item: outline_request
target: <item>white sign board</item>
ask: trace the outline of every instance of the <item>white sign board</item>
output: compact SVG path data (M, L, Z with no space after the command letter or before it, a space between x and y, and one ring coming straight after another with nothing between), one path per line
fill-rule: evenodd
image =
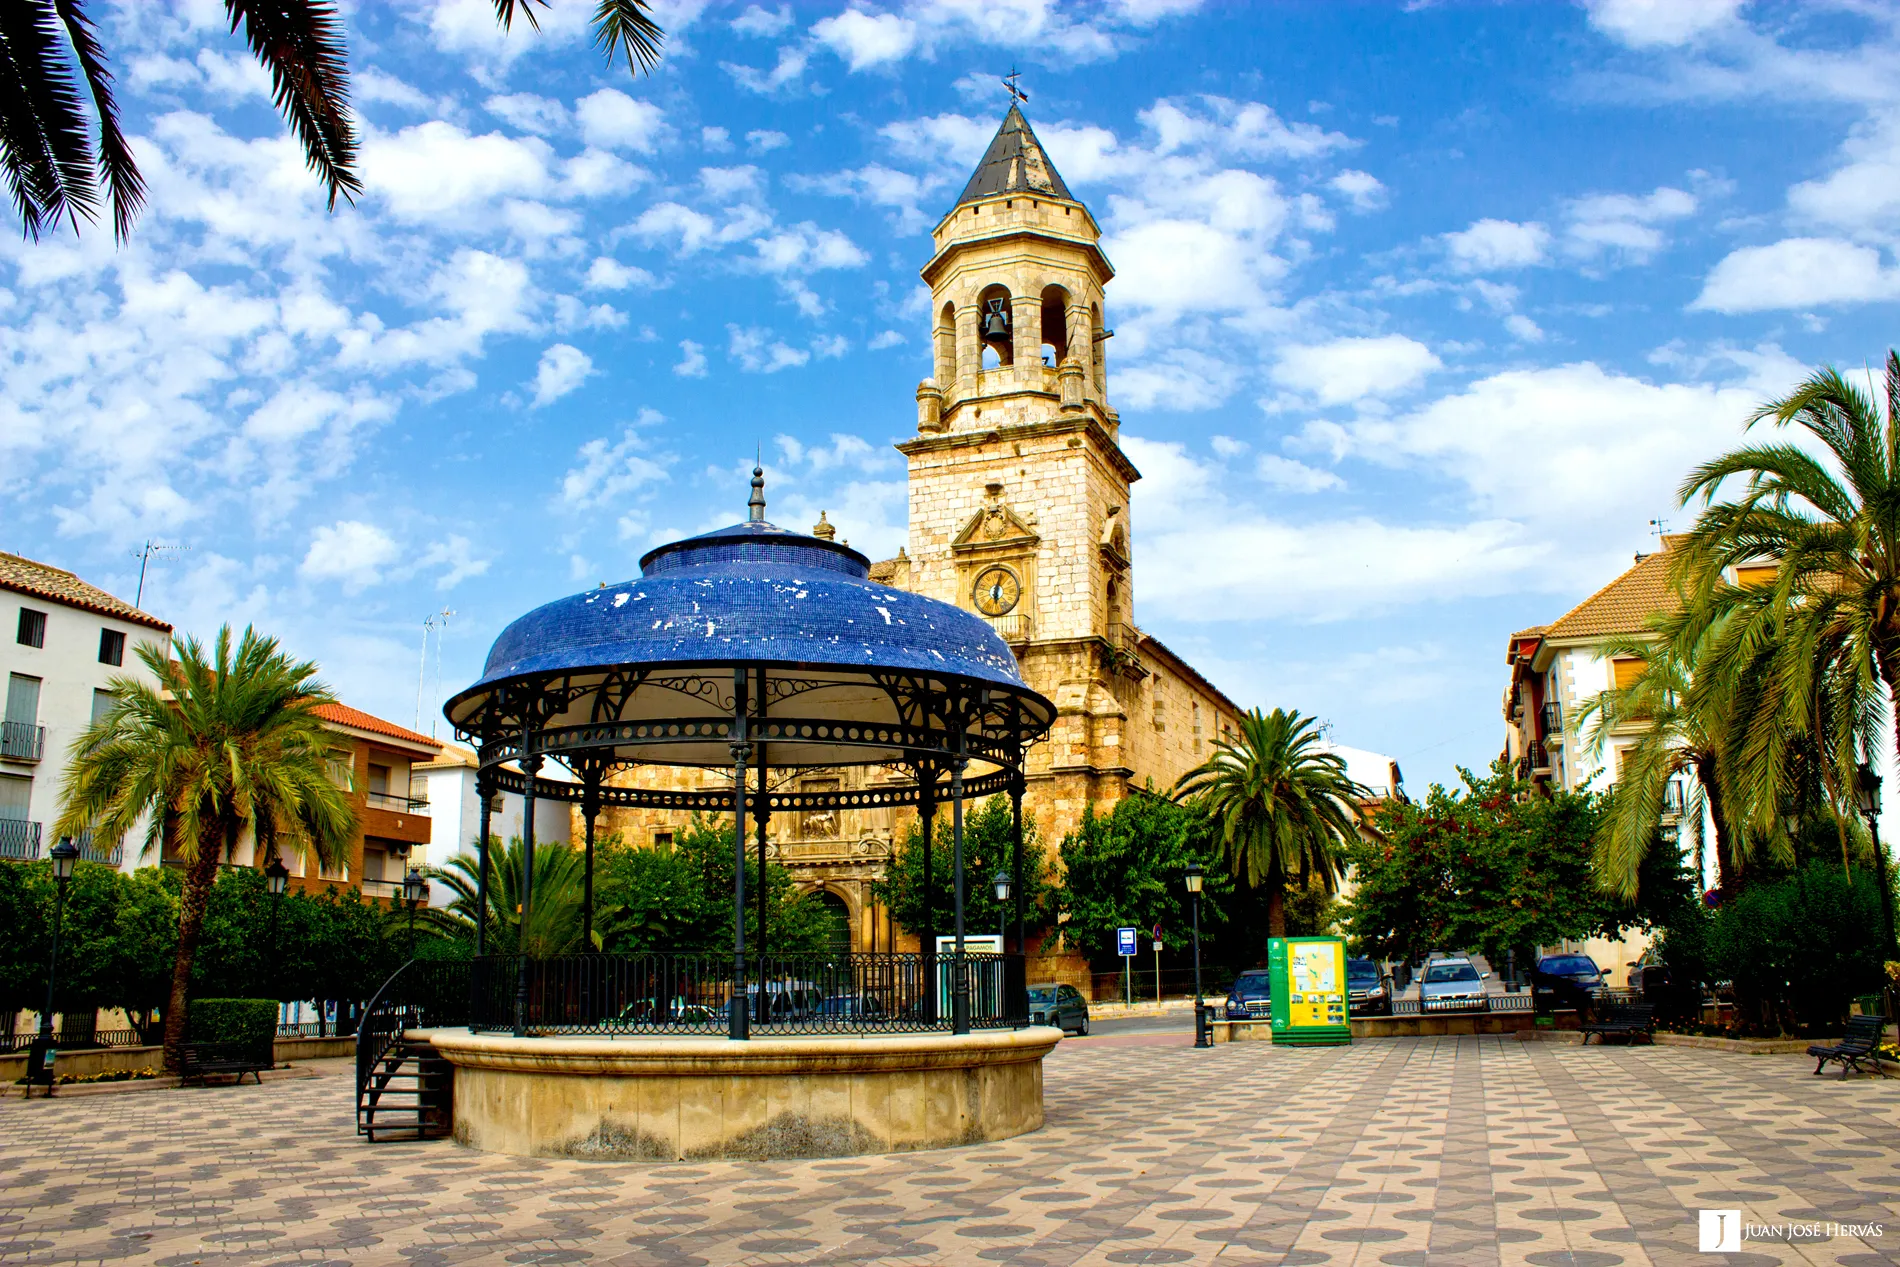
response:
M1137 952L1137 945L1138 929L1131 927L1120 927L1117 931L1118 954L1124 956L1134 956Z

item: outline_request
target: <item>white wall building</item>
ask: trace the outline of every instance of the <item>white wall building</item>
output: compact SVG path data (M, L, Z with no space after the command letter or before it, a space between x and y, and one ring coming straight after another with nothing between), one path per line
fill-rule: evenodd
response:
M0 727L0 859L27 860L42 857L54 842L49 835L57 818L58 794L73 742L111 699L107 683L115 676L131 676L157 686L157 680L134 653L140 644L150 645L169 655L171 626L63 570L0 551L0 679L4 684L4 725ZM139 863L143 832L123 842L82 842L86 857L130 869Z
M412 767L411 795L425 797L430 804L431 830L425 866L442 868L459 854L474 854L480 829L480 808L476 792L477 757L471 749L444 742L439 758ZM538 799L535 812L536 843L568 843L573 839L571 807L565 802ZM524 800L518 793L503 793L490 823L490 834L503 842L522 834ZM550 761L541 772L541 778L569 781L567 770ZM446 886L436 884L431 887L431 904L441 906L450 900Z

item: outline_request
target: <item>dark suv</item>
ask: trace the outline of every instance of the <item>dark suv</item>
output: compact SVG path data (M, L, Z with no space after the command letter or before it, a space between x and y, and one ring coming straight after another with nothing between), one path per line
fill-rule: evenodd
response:
M1541 1010L1553 1008L1581 1008L1587 1003L1592 992L1605 986L1603 973L1597 964L1586 955L1571 953L1543 955L1537 959L1531 975L1535 1005Z
M1347 966L1349 1006L1351 1015L1391 1014L1392 1009L1391 988L1374 960L1360 958L1348 958Z
M1262 968L1244 971L1236 979L1225 1000L1225 1020L1265 1019L1271 1016L1271 995L1269 970Z

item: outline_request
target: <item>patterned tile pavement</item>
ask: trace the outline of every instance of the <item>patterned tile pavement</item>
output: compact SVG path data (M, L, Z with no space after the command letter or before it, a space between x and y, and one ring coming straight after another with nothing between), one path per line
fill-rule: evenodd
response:
M894 1157L770 1164L635 1165L523 1159L465 1151L448 1142L365 1145L353 1134L349 1070L335 1061L317 1078L250 1087L139 1092L0 1104L0 1264L121 1262L158 1267L386 1264L425 1267L486 1263L659 1267L742 1264L1017 1264L1023 1267L1098 1267L1105 1264L1313 1265L1536 1264L1540 1267L1789 1262L1866 1265L1900 1262L1900 1082L1810 1077L1811 1061L1674 1048L1596 1048L1474 1037L1363 1042L1349 1049L1294 1050L1249 1043L1196 1052L1171 1034L1066 1041L1046 1064L1046 1129L999 1144ZM1750 1222L1884 1223L1884 1237L1747 1243L1742 1253L1710 1259L1696 1251L1699 1207L1740 1209Z

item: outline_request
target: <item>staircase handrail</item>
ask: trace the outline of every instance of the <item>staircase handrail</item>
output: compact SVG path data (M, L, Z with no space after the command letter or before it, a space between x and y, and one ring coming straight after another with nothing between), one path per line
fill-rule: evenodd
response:
M400 965L377 991L363 1013L356 1032L356 1114L358 1134L367 1134L365 1107L373 1110L387 1075L375 1087L378 1069L409 1028L456 1023L458 1013L466 1014L470 966L466 961L411 960ZM436 985L433 1001L414 996L430 993L427 985ZM446 990L439 981L429 981L430 976L448 977Z

